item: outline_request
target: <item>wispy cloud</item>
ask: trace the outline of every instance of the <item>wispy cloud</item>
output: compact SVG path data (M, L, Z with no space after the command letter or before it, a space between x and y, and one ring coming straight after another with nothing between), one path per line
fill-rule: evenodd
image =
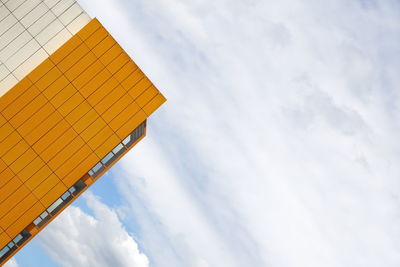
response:
M81 0L82 4L93 14L99 17L167 97L169 102L150 119L148 137L125 158L119 174L120 190L130 207L130 216L140 228L140 243L153 266L372 266L400 266L399 164L400 80L397 71L400 67L400 4L396 1L279 1L174 1L156 0L120 1L102 0L95 7L90 0Z
M19 266L17 262L14 258L10 259L4 266L5 267L17 267Z
M71 206L51 224L45 229L39 240L47 252L56 262L65 267L86 266L107 267L111 266L132 267L148 267L149 265L147 257L139 251L137 244L134 239L126 230L122 225L116 212L105 205L88 191L85 196L88 207L94 214L94 216L89 215L77 207Z

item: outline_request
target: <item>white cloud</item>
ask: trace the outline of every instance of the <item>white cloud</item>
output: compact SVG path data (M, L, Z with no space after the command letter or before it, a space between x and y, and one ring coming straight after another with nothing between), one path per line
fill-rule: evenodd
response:
M72 206L67 209L52 223L47 227L39 237L40 242L44 247L47 253L58 263L62 266L69 267L81 266L106 267L112 266L131 267L147 267L149 264L147 257L139 251L137 244L134 239L126 230L122 225L115 211L106 206L91 193L86 193L85 196L88 207L93 211L94 216L89 215L77 207Z
M169 102L149 120L148 137L125 158L119 178L121 190L130 206L133 218L140 228L140 243L155 266L307 266L392 267L400 265L400 196L399 192L400 148L398 140L400 125L400 79L396 71L400 68L400 41L399 4L395 1L266 1L248 0L193 1L173 0L103 1L96 7L89 0L82 0L106 25L167 97ZM111 16L113 8L117 8L121 16Z
M14 258L12 258L2 267L17 267L19 266L17 262Z

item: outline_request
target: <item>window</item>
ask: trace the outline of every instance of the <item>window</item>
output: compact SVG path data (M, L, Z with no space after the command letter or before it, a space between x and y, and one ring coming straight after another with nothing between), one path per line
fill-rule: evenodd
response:
M31 235L27 230L24 230L13 239L13 241L8 244L2 249L0 251L0 263L4 261L11 253L17 249L17 245L19 246L23 244Z
M101 161L101 163L107 166L108 166L112 163L114 156L115 155L111 152L105 156Z
M68 200L72 199L71 193L68 191L64 193L61 197L63 201L70 201Z
M145 122L144 122L136 128L129 136L125 138L122 142L126 147L129 147L139 139L144 133L145 126Z
M70 188L69 191L70 193L76 195L74 193L76 192L76 188L74 186Z
M120 143L108 154L101 160L101 163L107 167L111 165L111 163L115 161L118 157L119 156L127 149Z
M18 236L13 239L13 242L19 246L23 244L27 239L30 239L28 238L32 236L31 235L27 230L23 230Z
M96 164L88 173L90 176L95 177L99 174L104 170L104 166L100 162Z
M109 166L124 152L144 134L145 128L145 122L144 122L138 126L134 131L119 144L108 154L98 163L88 172L89 175L94 178L98 176L105 168Z
M117 157L123 153L126 149L123 145L123 143L122 145L121 143L117 145L112 151Z
M0 251L0 263L4 261L11 253L17 249L16 245L12 242L11 242L1 250Z
M48 212L46 211L44 211L40 216L33 221L33 222L37 227L41 227L43 225L51 218Z
M73 196L77 195L78 193L82 191L82 189L86 187L86 184L81 180L77 182L70 188L58 199L45 211L38 217L32 222L38 227L42 226L50 219L52 215L56 214L60 209L66 205L66 203L73 199Z
M58 199L47 209L50 214L54 215L54 214L58 211L54 212L63 202L64 201L60 198Z
M131 141L131 135L129 135L129 136L125 138L122 142L125 146L130 146L128 145Z
M54 215L59 211L73 198L71 194L68 191L65 193L50 206L47 210L51 215Z
M76 195L83 190L86 186L86 184L81 180L80 180L74 184L68 191L73 195L75 196Z
M12 240L14 241L12 242L16 243L20 242L23 238L21 234L20 234Z

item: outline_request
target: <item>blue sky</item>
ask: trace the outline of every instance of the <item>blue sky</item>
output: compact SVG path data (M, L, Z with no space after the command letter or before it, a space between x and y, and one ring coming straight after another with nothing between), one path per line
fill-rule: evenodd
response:
M219 0L215 1L152 0L80 0L81 4L91 16L98 17L167 98L168 102L149 119L147 137L82 197L16 256L16 262L8 266L110 266L145 267L150 266L215 267L256 266L281 267L298 266L392 267L400 265L400 181L400 146L398 140L400 129L400 75L400 3L394 0L376 1L318 0L296 1Z

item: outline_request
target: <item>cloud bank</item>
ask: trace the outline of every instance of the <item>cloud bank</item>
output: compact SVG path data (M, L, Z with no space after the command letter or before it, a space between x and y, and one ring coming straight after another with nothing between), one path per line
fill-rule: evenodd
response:
M19 266L17 262L14 258L12 258L3 266L6 267L17 267Z
M139 251L138 247L134 239L126 230L122 225L116 212L105 205L89 192L84 195L89 208L94 214L94 216L89 215L77 207L72 206L67 209L53 222L47 227L39 237L39 241L44 247L46 251L60 266L71 267L79 266L98 267L120 266L123 267L148 267L149 263L147 257Z
M118 177L120 191L130 209L126 222L138 231L140 243L152 266L267 266L274 267L297 266L394 267L400 265L400 181L400 146L398 141L400 126L399 86L400 51L400 4L396 1L288 1L226 1L141 0L133 1L102 0L93 5L92 1L81 0L82 5L101 20L169 100L149 121L148 137L122 161L122 168L113 171ZM70 212L88 224L93 220L73 207ZM65 223L76 220L71 216Z

